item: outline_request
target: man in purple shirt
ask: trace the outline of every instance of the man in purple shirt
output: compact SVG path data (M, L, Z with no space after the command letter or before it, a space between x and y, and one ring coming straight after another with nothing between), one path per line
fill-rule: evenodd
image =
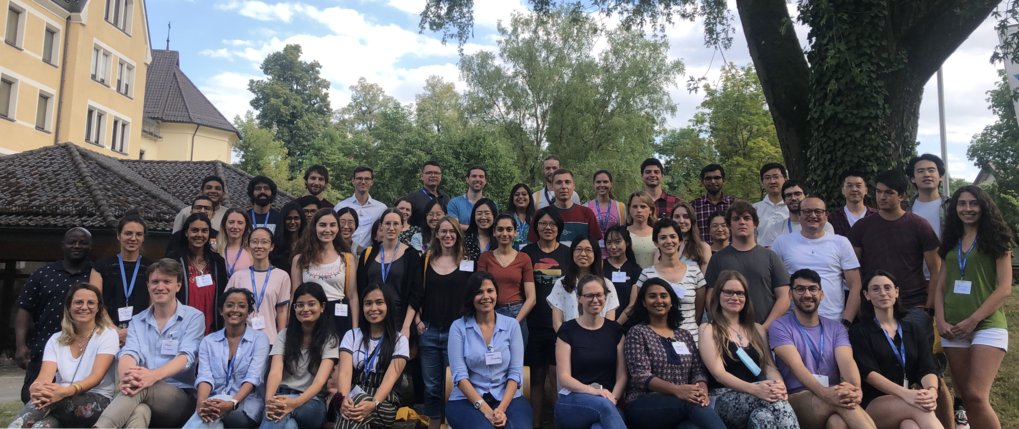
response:
M860 405L862 400L861 377L854 359L847 331L838 321L823 318L818 315L819 304L824 297L819 274L809 269L802 269L791 274L794 312L786 315L773 322L769 329L770 345L776 356L776 365L782 375L789 394L789 402L797 415L801 428L808 429L832 428L871 429L876 427L874 422Z

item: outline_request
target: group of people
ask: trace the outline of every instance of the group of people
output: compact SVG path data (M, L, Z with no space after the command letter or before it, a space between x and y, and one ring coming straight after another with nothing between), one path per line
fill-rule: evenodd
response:
M945 165L932 154L911 159L908 174L890 170L874 178L877 210L865 206L869 178L852 170L841 177L845 206L832 210L802 182L789 180L782 164L764 164L759 175L768 196L753 205L724 194L725 168L713 163L699 173L707 194L688 202L662 191L663 165L652 157L640 166L645 188L617 201L609 171L592 175L596 197L583 205L575 191L576 177L554 155L544 159L545 184L535 192L525 184L514 185L503 210L485 194L486 170L477 165L466 172L467 194L453 198L439 191L443 169L433 160L421 166L422 187L388 206L369 196L375 172L364 165L353 170L354 195L334 205L321 197L330 177L324 166L312 166L305 174L307 194L274 210L277 185L261 175L248 183L249 209L226 208L224 180L212 175L202 181L199 195L177 217L165 258L155 261L140 256L148 228L138 213L127 213L117 225L118 254L92 262L90 231L79 227L68 230L62 243L64 258L33 272L18 300L16 360L27 368L22 409L9 427L213 427L312 428L331 420L337 428L391 428L402 405L402 382L410 379L433 429L447 419L453 428L540 427L545 402L553 402L555 421L562 428L956 428L951 394L943 380L947 368L975 428L1000 428L987 396L1007 348L1008 334L1001 304L1011 291L1011 252L1016 240L991 198L978 186L964 186L949 197L938 194ZM444 388L448 370L453 388L447 399ZM906 201L911 180L919 196ZM546 400L546 381L558 392Z

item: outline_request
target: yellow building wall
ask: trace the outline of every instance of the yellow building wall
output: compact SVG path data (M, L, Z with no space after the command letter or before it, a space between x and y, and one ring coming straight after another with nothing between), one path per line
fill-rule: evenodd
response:
M213 160L219 160L230 163L232 144L238 140L235 133L187 123L171 123L161 122L159 133L162 138L157 140L148 135L144 135L141 149L145 149L145 159L156 160L202 161ZM194 149L192 154L192 136L194 140Z

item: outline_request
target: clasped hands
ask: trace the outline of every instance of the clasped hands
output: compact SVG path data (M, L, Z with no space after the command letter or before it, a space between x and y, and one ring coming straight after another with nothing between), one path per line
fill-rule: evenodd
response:
M297 400L298 399L283 395L276 395L266 400L265 413L267 419L278 423L285 416L298 407Z
M204 422L209 423L214 422L233 410L233 402L220 399L205 399L207 400L199 401L197 408L197 412L199 416Z
M855 409L862 401L862 390L850 383L843 382L839 384L825 389L825 392L822 396L825 401L832 405L849 409Z
M120 392L127 396L133 396L143 389L151 386L161 379L153 370L138 366L133 366L126 371L121 378L119 388Z
M704 382L691 385L677 385L674 390L674 395L683 400L703 406L708 406L710 403L707 386Z
M756 384L753 393L756 397L773 403L782 400L788 400L788 395L786 387L782 380L767 380Z
M349 396L344 396L342 400L340 408L341 416L349 421L360 422L376 409L377 403L371 400L365 400L359 403L355 404Z
M75 388L71 386L63 386L59 384L50 382L40 382L33 382L30 388L30 394L31 402L40 409L44 409L48 406L65 398L71 396L75 393Z

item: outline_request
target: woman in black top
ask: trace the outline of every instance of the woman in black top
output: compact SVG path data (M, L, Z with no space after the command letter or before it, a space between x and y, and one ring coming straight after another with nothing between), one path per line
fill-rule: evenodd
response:
M623 328L617 323L599 315L605 305L609 290L602 277L595 275L586 275L579 280L577 289L579 317L563 323L557 334L556 355L558 380L562 388L554 412L556 423L565 429L586 429L597 423L607 429L625 429L626 425L616 403L624 396L627 378L627 370L623 352Z
M420 257L411 247L400 242L399 235L403 226L403 217L397 208L390 208L385 210L380 218L379 232L383 239L365 250L357 270L357 283L359 295L371 283L385 283L391 286L397 294L397 301L394 306L393 315L404 337L410 338L410 328L421 305L422 291L421 287L422 271Z
M290 274L292 266L292 256L306 225L307 220L302 212L302 208L295 202L291 202L284 205L280 213L282 221L282 225L275 230L273 238L274 247L269 258L272 265L277 269L281 269Z
M873 419L878 429L907 427L932 428L944 428L934 413L938 395L938 384L931 346L927 341L922 328L901 320L909 313L902 307L899 297L899 289L892 275L878 269L864 284L860 323L852 326L849 333L854 358L859 368L863 384L863 399L861 405ZM910 387L919 383L920 389L915 390Z
M101 290L110 319L117 329L122 347L126 339L127 328L132 316L141 312L149 307L146 270L152 261L141 256L140 250L144 242L147 231L147 226L143 218L138 215L137 211L131 210L120 219L117 228L117 238L120 244L120 251L117 255L98 260L93 265L90 282Z
M641 267L637 265L635 256L632 249L632 239L629 231L625 225L616 225L608 229L605 234L604 243L609 256L603 265L603 275L612 281L620 304L629 303L633 285L638 279L642 271ZM616 321L621 324L626 323L627 315L621 310L616 312Z
M473 208L468 229L464 232L465 240L464 244L469 259L476 262L483 252L497 248L498 244L494 239L494 234L495 218L498 213L496 203L488 198L481 198L475 204Z

